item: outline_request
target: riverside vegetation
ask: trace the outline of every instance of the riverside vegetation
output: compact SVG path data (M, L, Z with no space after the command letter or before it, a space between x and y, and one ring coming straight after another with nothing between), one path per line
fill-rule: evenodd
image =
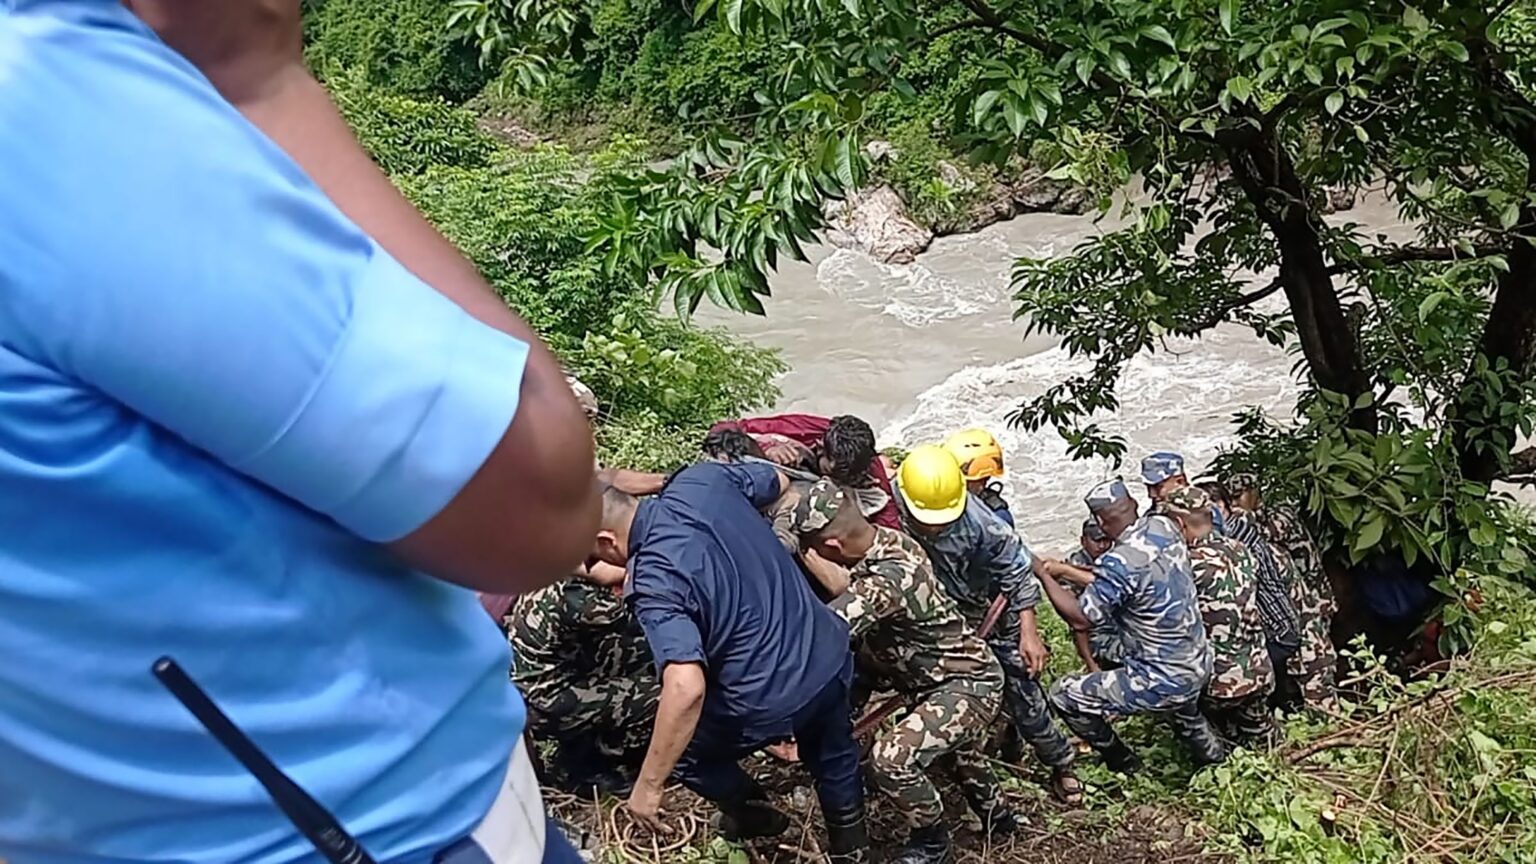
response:
M1095 366L1019 409L1019 423L1064 436L1079 454L1118 456L1124 447L1093 424L1094 413L1115 410L1118 370L1169 332L1186 335L1234 322L1294 350L1306 390L1293 417L1242 416L1230 466L1258 470L1304 508L1341 566L1388 553L1431 575L1444 598L1442 642L1455 658L1411 681L1359 645L1352 651L1349 716L1292 719L1282 746L1195 773L1153 724L1131 724L1131 736L1160 751L1149 773L1126 780L1091 766L1089 814L1057 813L1024 783L1041 836L1019 851L968 849L966 855L1050 857L1085 830L1130 842L1151 808L1179 831L1141 844L1146 858L1202 854L1250 861L1536 861L1536 607L1530 594L1536 529L1494 486L1536 472L1536 454L1517 445L1533 422L1532 349L1536 336L1536 108L1532 92L1536 4L1071 0L916 4L903 0L707 0L692 9L654 0L327 0L309 5L310 55L370 153L599 395L601 453L614 464L669 468L687 457L708 422L771 404L780 363L771 353L659 311L667 295L684 311L705 300L754 312L777 260L816 240L823 204L881 173L932 219L959 205L931 184L940 159L987 178L1032 158L1123 211L1126 224L1053 261L1020 261L1014 278L1023 326L1055 334ZM1421 243L1395 246L1319 219L1328 187L1380 187L1422 231ZM512 110L576 146L514 149L482 127ZM669 858L743 857L704 833ZM863 141L891 140L905 160L868 166ZM1147 190L1133 205L1112 195L1134 176ZM1064 630L1050 618L1058 665L1071 658ZM1261 304L1273 293L1290 301L1285 312Z

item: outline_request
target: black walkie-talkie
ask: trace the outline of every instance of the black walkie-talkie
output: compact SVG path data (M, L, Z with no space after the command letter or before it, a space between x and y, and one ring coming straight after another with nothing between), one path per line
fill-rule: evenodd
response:
M152 673L227 751L231 753L261 784L275 804L324 857L333 864L374 864L373 860L363 848L324 807L278 768L230 719L172 658L162 657L151 666Z

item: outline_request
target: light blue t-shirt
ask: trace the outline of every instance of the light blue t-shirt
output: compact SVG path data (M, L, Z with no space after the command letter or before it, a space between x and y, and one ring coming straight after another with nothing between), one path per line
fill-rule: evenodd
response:
M527 345L479 323L405 270L344 217L288 158L114 0L0 0L0 630L0 856L14 864L123 861L283 862L319 860L248 774L155 682L149 667L159 655L172 655L279 765L333 812L378 860L419 861L471 830L494 799L525 716L508 678L508 649L472 593L407 569L378 544L411 533L453 498L501 438L516 410Z

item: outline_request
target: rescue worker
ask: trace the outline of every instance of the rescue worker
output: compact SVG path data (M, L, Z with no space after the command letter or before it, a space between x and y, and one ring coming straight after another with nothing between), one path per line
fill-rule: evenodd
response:
M1252 515L1273 551L1289 558L1293 567L1291 587L1300 630L1298 650L1286 661L1286 672L1296 684L1307 707L1328 712L1337 711L1336 677L1337 653L1331 636L1332 620L1337 608L1332 586L1324 569L1321 554L1313 537L1293 509L1266 505L1253 474L1236 474L1229 479L1227 485L1237 507Z
M1045 560L1040 563L1047 576L1053 578L1075 595L1080 595L1084 587L1092 581L1097 559L1112 548L1113 542L1091 516L1082 525L1078 549L1071 550L1062 561ZM1119 632L1113 621L1095 626L1090 633L1084 634L1073 631L1074 642L1079 655L1089 671L1098 671L1102 668L1113 668L1122 662L1123 654Z
M1141 463L1141 477L1146 485L1148 496L1154 504L1161 503L1170 492L1190 485L1185 470L1185 464L1182 455L1168 451L1158 451L1144 457Z
M512 677L528 705L528 729L535 738L555 745L551 764L555 782L568 788L594 786L607 793L625 790L644 756L655 715L659 690L651 655L637 621L614 590L595 583L593 577L621 583L624 571L599 561L567 579L517 598L505 622L514 654Z
M1048 661L1048 652L1037 631L1035 607L1039 601L1039 591L1030 575L1034 565L1033 556L1015 531L991 513L985 504L967 492L960 466L951 453L933 444L915 447L900 465L896 489L904 527L926 552L934 571L971 626L979 629L995 596L1007 597L1007 610L987 640L1007 676L1004 703L1022 739L1030 743L1038 759L1052 770L1051 791L1058 799L1074 804L1082 801L1082 787L1071 768L1076 754L1063 733L1053 723L1038 677Z
M1300 625L1292 595L1292 567L1288 556L1282 556L1269 544L1257 522L1251 515L1235 507L1228 489L1218 481L1208 481L1200 484L1226 519L1225 534L1247 547L1256 560L1257 598L1266 633L1267 645L1275 672L1280 673L1298 649L1300 642Z
M1178 523L1189 551L1200 610L1212 654L1212 673L1202 698L1202 710L1218 732L1231 743L1249 746L1266 741L1274 728L1268 700L1276 684L1257 601L1256 565L1251 552L1239 543L1214 531L1209 494L1197 487L1184 487L1169 494L1163 504L1165 512Z
M662 792L670 774L722 811L721 833L736 839L777 835L788 826L787 817L766 803L764 791L742 770L737 760L769 743L796 738L800 758L815 779L834 864L860 862L867 849L858 749L853 739L848 691L853 667L846 622L816 599L792 557L783 550L760 511L782 495L788 479L772 465L701 463L677 471L657 496L640 501L610 486L603 491L603 513L593 552L599 560L628 569L625 596L643 628L663 683L649 750L626 806L638 821L659 827Z
M976 635L938 581L921 546L901 532L870 524L846 491L825 478L812 486L795 507L794 529L818 556L848 569L846 581L825 584L833 610L848 622L850 632L890 675L877 686L906 695L913 701L912 711L894 727L881 732L870 753L869 774L874 787L892 799L907 817L912 831L894 864L940 864L948 858L951 837L943 821L943 799L924 771L942 760L950 766L968 803L993 834L1014 830L1014 815L1005 808L995 777L982 751L990 725L1000 708L1004 686L1003 670L982 639Z
M1002 486L999 480L1005 473L1002 447L994 436L983 428L970 428L951 435L943 445L960 464L969 494L978 498L997 516L1011 527L1016 527L1015 519L1007 502L1002 495Z
M1156 712L1164 715L1201 765L1225 759L1225 750L1199 709L1199 698L1211 672L1211 657L1199 611L1188 552L1177 528L1164 516L1138 517L1138 506L1121 480L1112 480L1095 487L1086 498L1087 506L1116 545L1098 559L1095 577L1078 598L1049 578L1039 580L1053 604L1072 629L1085 633L1101 622L1114 621L1120 628L1125 652L1124 665L1115 670L1068 675L1053 684L1049 699L1069 728L1096 750L1112 770L1130 772L1140 768L1140 760L1111 729L1107 717Z

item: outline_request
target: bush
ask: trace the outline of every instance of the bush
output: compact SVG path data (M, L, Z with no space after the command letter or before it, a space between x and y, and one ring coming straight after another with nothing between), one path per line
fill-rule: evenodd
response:
M701 329L659 313L651 290L603 273L600 259L587 251L584 237L594 229L598 201L614 171L632 162L639 145L627 141L585 160L556 147L519 152L498 147L475 127L468 113L437 101L426 102L375 92L353 74L335 76L337 98L364 143L409 198L475 264L483 276L559 355L569 370L596 392L602 412L597 431L600 455L607 463L639 468L673 468L692 457L710 423L768 405L778 395L772 380L785 368L774 353L743 342L721 330ZM419 124L435 124L428 134L414 136Z
M307 0L305 7L306 57L313 68L324 70L338 64L357 70L366 82L391 93L422 98L440 98L457 104L480 92L492 74L481 67L476 48L449 37L446 26L451 5L445 0Z

